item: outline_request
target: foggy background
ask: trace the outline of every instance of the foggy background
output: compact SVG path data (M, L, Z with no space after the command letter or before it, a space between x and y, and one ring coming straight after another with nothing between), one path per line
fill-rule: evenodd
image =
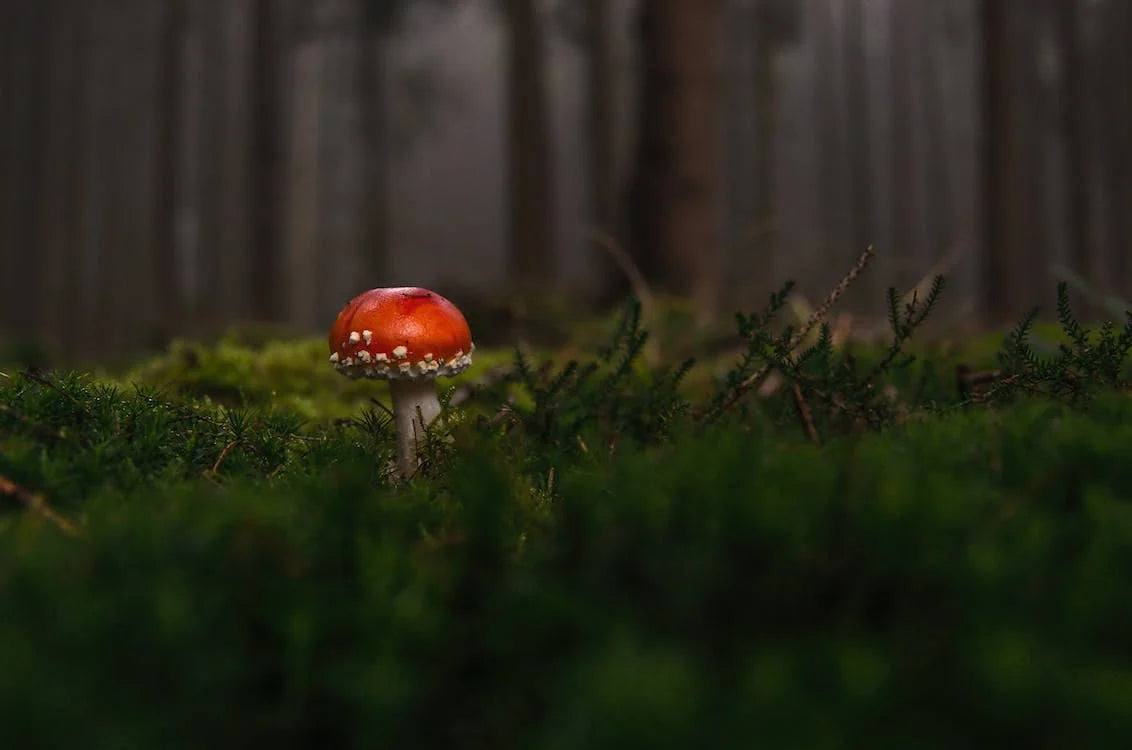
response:
M685 297L704 317L762 306L766 294L791 277L811 300L823 296L870 242L878 258L847 303L863 319L880 314L884 287L908 290L937 271L952 282L941 317L958 328L1009 323L1036 302L1049 306L1056 279L1070 278L1090 289L1098 310L1132 297L1132 7L1128 0L132 0L0 0L0 347L85 357L138 350L177 335L205 335L235 323L267 322L293 333L323 333L348 297L373 286L424 285L466 304L506 305L519 298L559 298L578 316L631 292L628 277L639 269L653 293Z

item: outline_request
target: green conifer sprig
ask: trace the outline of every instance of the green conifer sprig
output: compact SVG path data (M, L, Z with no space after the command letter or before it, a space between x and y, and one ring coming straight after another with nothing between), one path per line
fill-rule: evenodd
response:
M536 443L574 452L594 438L609 445L623 439L647 444L662 440L672 427L674 417L687 409L687 402L679 392L680 384L692 367L693 359L657 372L648 372L640 363L648 335L641 327L641 304L633 299L624 308L607 343L595 349L595 358L591 361L570 360L557 369L549 363L535 370L521 350L515 353L516 379L526 388L531 400L530 406L505 406L515 414L507 429L519 424L523 436Z
M1072 308L1066 283L1061 281L1058 285L1056 307L1058 324L1065 339L1052 356L1042 356L1035 351L1029 341L1033 325L1038 313L1036 308L1024 317L1006 337L999 355L1002 377L978 400L997 401L1008 399L1020 392L1073 402L1090 396L1102 389L1128 389L1132 383L1127 363L1132 346L1132 311L1126 313L1126 322L1120 327L1108 320L1094 333L1090 333L1080 322Z

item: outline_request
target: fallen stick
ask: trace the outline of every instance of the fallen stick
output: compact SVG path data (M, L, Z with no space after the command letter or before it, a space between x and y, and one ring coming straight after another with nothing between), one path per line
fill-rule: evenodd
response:
M791 389L795 406L806 437L810 442L816 445L820 445L821 441L813 421L810 407L803 394L800 387L797 383L793 383Z
M75 524L52 509L46 502L41 493L34 492L16 483L7 477L0 475L0 494L10 497L20 502L33 512L53 524L66 534L70 536L78 536L78 530Z

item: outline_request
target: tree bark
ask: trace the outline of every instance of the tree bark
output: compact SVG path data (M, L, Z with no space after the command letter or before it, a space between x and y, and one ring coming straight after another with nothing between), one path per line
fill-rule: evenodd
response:
M981 50L981 111L983 138L981 145L981 208L982 212L981 305L984 321L992 326L1007 323L1020 307L1017 286L1011 274L1011 258L1013 251L1011 232L1014 198L1011 192L1010 177L1014 172L1013 96L1009 63L1011 51L1009 0L981 0L980 14Z
M612 28L612 8L609 0L585 0L586 86L585 124L587 139L588 196L590 221L595 228L613 237L618 235L614 133L614 74L612 60L613 41ZM598 297L607 297L614 289L622 287L616 265L601 246L596 246L596 266L601 269L598 287L604 291Z
M183 324L183 297L179 274L177 231L178 175L182 147L184 112L184 88L183 39L185 12L183 0L169 0L165 9L161 39L160 81L156 103L158 128L153 183L156 199L153 247L157 257L156 270L159 316L159 324L166 336L178 331Z
M125 198L121 175L129 158L129 136L120 132L120 110L124 97L121 89L132 84L126 72L136 61L124 59L130 47L124 22L129 9L113 5L107 0L94 0L91 4L91 64L85 75L91 113L85 155L88 165L83 193L84 235L82 283L83 289L83 316L76 328L70 352L88 356L118 347L121 341L122 295L111 291L122 288L121 279L115 278L126 265L122 216L117 207L123 206Z
M297 327L308 326L317 318L319 305L318 294L319 273L317 257L320 228L324 220L321 213L319 174L321 170L320 150L324 60L321 46L310 40L299 45L292 59L290 75L291 102L287 205L286 303L287 321Z
M230 248L225 246L225 234L222 230L224 206L228 199L223 158L225 139L226 64L223 40L223 18L230 12L227 3L220 5L201 0L194 0L199 44L199 89L198 108L190 114L197 119L198 139L195 196L197 224L199 228L193 261L196 277L193 293L193 317L199 323L209 316L214 322L223 304L226 272L223 259Z
M35 222L42 178L49 95L46 84L50 79L53 60L50 55L49 30L52 21L51 4L43 1L35 3L20 3L13 11L13 28L20 31L7 54L12 56L4 73L8 75L5 118L10 129L0 147L8 155L3 174L4 184L0 183L0 232L7 236L1 240L9 249L3 268L5 283L1 288L4 298L0 303L0 313L18 339L31 342L42 303L37 294L40 276L40 255L35 244L39 234Z
M952 180L951 156L948 140L948 109L944 100L938 67L937 48L939 37L938 6L930 2L921 2L921 20L916 29L923 121L924 216L926 245L923 269L939 261L955 235L955 219L954 202L951 190Z
M814 0L812 8L815 27L815 55L814 116L817 152L819 156L815 192L818 197L821 222L820 257L837 258L836 248L842 245L849 230L845 215L847 196L845 145L843 140L842 115L838 97L841 66L836 62L837 41L831 0ZM858 257L860 249L850 253Z
M1055 227L1048 219L1050 201L1046 190L1049 156L1047 145L1057 137L1056 116L1051 106L1053 94L1045 88L1040 67L1042 39L1050 37L1043 26L1053 11L1048 0L1012 17L1012 59L1017 62L1012 87L1016 93L1013 100L1014 146L1014 171L1009 178L1013 197L1011 216L1012 256L1010 262L1015 290L1015 305L1010 319L1014 320L1031 306L1051 297L1049 260L1052 256L1051 230Z
M251 130L254 103L252 86L253 70L249 29L253 20L251 0L227 0L222 5L208 6L216 18L223 68L217 71L223 77L220 92L222 110L218 119L221 128L218 172L222 197L218 208L218 276L220 299L214 324L225 325L248 318L253 314L250 292L252 288L253 264L251 243L253 220L250 210L252 203L252 159L248 156L254 152Z
M364 246L365 208L365 139L360 91L361 67L365 58L358 30L365 22L356 0L321 0L316 6L320 20L316 28L323 51L323 73L318 146L321 152L318 176L321 220L317 237L318 299L314 317L304 322L305 328L321 328L328 316L332 317L346 301L359 291Z
M365 21L361 24L359 90L362 126L363 204L362 253L362 273L376 285L388 266L389 252L388 176L390 172L388 141L389 137L389 125L387 113L387 100L385 47L388 30L371 2L364 7Z
M913 54L912 48L915 23L915 9L911 4L912 0L897 0L890 5L890 20L891 170L891 207L892 241L891 258L903 261L895 276L897 286L904 288L917 280L916 265L924 259L917 232L921 193L916 170L917 156L914 137Z
M88 106L85 82L89 48L87 11L85 0L59 0L60 15L52 28L52 54L55 64L50 86L50 99L43 186L40 201L41 219L40 223L43 272L39 294L44 303L40 318L40 337L56 351L72 345L71 334L81 317L79 284L81 259L78 253L81 197L83 132L88 123Z
M555 262L554 243L554 201L551 159L551 142L546 85L543 33L535 0L504 0L508 47L507 135L508 163L508 269L512 283L542 285L551 279Z
M1128 85L1132 72L1132 3L1115 0L1110 6L1102 58L1105 62L1100 83L1104 92L1104 118L1109 156L1105 163L1106 188L1109 194L1108 215L1109 254L1108 289L1127 302L1132 302L1132 147L1128 135L1132 130L1132 89Z
M874 230L872 184L871 111L870 102L869 71L865 35L864 0L847 0L845 11L845 32L846 42L845 55L848 145L851 217L849 234L850 244L847 261L853 263L865 247L875 241Z
M247 129L249 141L249 254L251 269L249 280L252 314L255 319L277 321L282 317L283 305L281 297L282 275L282 257L280 227L284 161L282 145L282 116L280 63L282 56L282 25L277 0L254 0L251 12L248 47L251 55L251 95Z
M719 0L656 0L642 4L640 12L641 63L642 67L636 171L630 191L631 248L647 278L664 291L690 297L702 319L716 313L720 288L720 251L718 246L719 196L718 113L721 81L718 57L721 39L721 5Z
M1085 85L1078 10L1076 0L1055 0L1055 22L1061 59L1061 138L1066 172L1065 187L1069 266L1091 284L1097 281L1089 240L1088 152L1085 133L1086 112L1082 90Z
M775 172L777 97L774 61L778 43L773 20L775 15L774 4L779 0L755 0L753 19L752 39L754 59L753 82L755 93L755 122L752 137L754 144L753 164L754 200L753 216L755 240L750 251L760 260L757 266L768 276L773 276L775 252Z
M150 338L157 332L157 300L153 243L156 201L151 182L155 169L158 126L156 115L158 80L160 5L144 0L113 2L100 1L97 24L102 27L101 44L105 46L107 66L96 79L101 117L99 166L107 191L102 209L98 270L96 276L97 313L94 320L99 330L89 343L89 353L119 352Z

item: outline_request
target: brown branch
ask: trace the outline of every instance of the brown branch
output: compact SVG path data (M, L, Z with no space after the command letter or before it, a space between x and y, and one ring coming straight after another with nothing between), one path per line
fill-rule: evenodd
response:
M28 369L20 371L20 375L51 389L62 395L73 403L88 417L92 416L86 405L81 402L73 395L65 391L56 383Z
M23 414L12 407L5 404L0 404L0 413L8 414L13 418L45 436L60 440L65 440L69 438L65 433L61 431L40 423Z
M655 297L648 283L640 269L629 254L614 237L607 232L595 227L583 231L583 237L593 242L607 253L621 271L630 284L634 294L641 303L646 323L652 323L656 317Z
M801 343L814 327L825 318L835 302L842 296L863 271L874 256L873 246L869 245L843 279L829 294L820 307L813 311L804 325L793 334L788 343L788 350L793 351ZM717 418L747 395L749 391L760 383L770 372L772 364L768 363L748 377L733 389L730 396L716 409L708 413L704 421L709 423Z
M217 474L219 467L232 450L243 441L237 439L231 441L225 445L211 469L209 473L213 475Z
M18 484L4 476L0 474L0 494L13 498L24 505L28 509L53 524L64 533L70 536L78 536L78 529L75 524L52 509L46 502L42 494L34 492Z
M983 386L1001 379L1003 374L1001 369L985 371L974 371L967 363L961 363L956 366L956 383L958 392L961 398L966 398L974 393L979 394L983 392Z
M826 318L831 308L856 280L874 256L873 245L868 245L855 264L841 281L828 295L826 299L818 309L814 311L804 325L794 333L789 342L789 347L792 351L799 345L816 325Z
M374 397L372 397L368 400L381 409L391 419L395 419L395 417L389 406L388 406L378 399Z
M659 320L656 298L643 273L630 255L612 235L598 228L590 228L583 233L583 237L592 241L599 247L605 250L627 279L634 294L640 303L643 322L646 328L656 331ZM646 340L643 353L646 362L654 368L660 361L660 337L654 334Z
M517 420L515 416L514 411L510 403L506 403L498 411L487 420L488 426L493 427L497 426L509 419L512 425L508 427L508 431L513 427Z
M820 445L821 441L813 421L810 407L804 396L800 387L797 383L793 383L791 389L795 406L806 437L810 442L816 445Z
M472 399L478 390L491 387L516 378L516 371L514 367L509 365L502 365L490 369L474 381L460 385L453 392L448 402L450 406L458 406Z

